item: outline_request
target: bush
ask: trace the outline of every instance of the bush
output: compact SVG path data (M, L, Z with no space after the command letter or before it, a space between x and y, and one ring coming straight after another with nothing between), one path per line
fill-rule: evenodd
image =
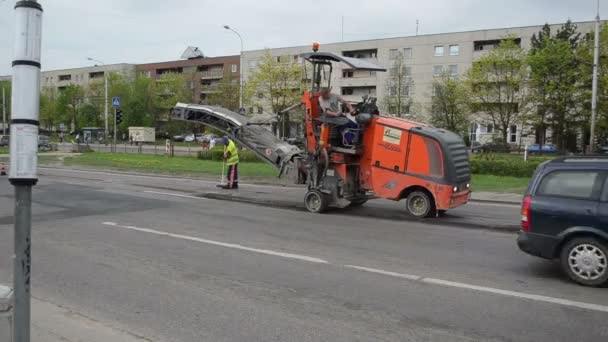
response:
M499 176L526 177L531 177L538 166L543 162L550 159L546 157L531 158L526 162L523 161L523 156L519 155L502 154L482 154L471 158L471 168L473 174L479 174Z
M197 158L202 160L206 160L221 161L223 158L223 147L217 147L212 150L206 150L197 152ZM239 150L239 162L262 162L253 152L246 150Z

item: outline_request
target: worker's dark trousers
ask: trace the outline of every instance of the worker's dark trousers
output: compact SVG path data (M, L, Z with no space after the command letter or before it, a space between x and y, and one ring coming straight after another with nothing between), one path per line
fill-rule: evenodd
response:
M237 164L231 165L228 166L227 180L227 184L228 188L238 188L238 162Z

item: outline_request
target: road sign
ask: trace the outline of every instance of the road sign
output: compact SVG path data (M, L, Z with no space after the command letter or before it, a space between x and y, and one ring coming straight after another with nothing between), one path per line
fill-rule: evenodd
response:
M116 108L120 107L120 97L113 97L112 100L112 106Z

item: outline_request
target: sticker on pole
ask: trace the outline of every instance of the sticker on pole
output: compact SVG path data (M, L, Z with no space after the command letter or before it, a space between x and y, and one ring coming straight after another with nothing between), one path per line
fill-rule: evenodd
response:
M38 127L36 126L25 124L13 124L11 127L11 135L10 139L11 153L9 174L9 178L14 179L37 179L37 162L38 140Z
M112 106L115 108L119 108L120 106L120 101L121 101L120 97L113 97L112 100Z

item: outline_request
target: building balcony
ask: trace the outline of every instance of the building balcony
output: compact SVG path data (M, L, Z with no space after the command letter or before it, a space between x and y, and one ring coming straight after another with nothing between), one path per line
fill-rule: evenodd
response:
M220 79L224 77L224 73L223 70L214 71L216 70L212 71L205 71L201 72L201 79Z

